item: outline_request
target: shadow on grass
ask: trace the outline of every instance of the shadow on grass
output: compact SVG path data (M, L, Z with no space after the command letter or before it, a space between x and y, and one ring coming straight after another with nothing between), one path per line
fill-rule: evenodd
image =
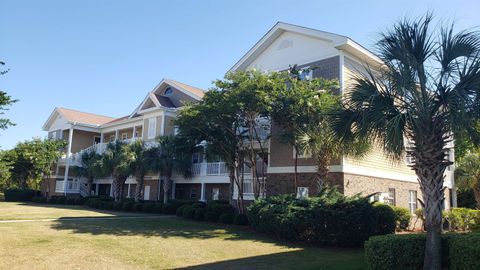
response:
M176 270L220 270L227 269L231 270L270 269L280 270L284 269L321 270L357 270L366 269L363 257L363 252L360 250L333 250L314 248L308 248L300 250L271 254L217 262L174 269Z

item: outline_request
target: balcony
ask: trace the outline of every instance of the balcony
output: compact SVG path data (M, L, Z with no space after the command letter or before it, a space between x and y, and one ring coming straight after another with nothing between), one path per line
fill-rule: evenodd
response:
M69 193L79 193L80 191L80 183L79 179L68 179L67 184L67 188L66 192ZM57 179L56 182L55 188L55 192L59 193L63 193L65 192L64 185L64 180L62 179Z
M227 166L225 162L205 162L201 163L196 163L192 164L192 175L195 176L227 176L229 175L229 171ZM251 168L247 166L245 166L244 171L244 175L250 175L251 173Z

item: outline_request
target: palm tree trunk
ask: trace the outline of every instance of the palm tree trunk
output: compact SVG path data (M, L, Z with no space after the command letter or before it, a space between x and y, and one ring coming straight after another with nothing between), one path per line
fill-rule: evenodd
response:
M316 178L317 186L317 194L319 194L323 189L324 188L326 179L328 175L329 170L328 166L330 163L327 157L317 157L317 180Z
M143 195L144 179L144 175L142 174L137 174L136 178L137 186L136 184L135 197L135 201L138 202L143 199Z
M169 176L165 176L163 182L163 202L165 206L168 202L169 185L170 181L170 177Z
M113 190L114 200L117 202L121 200L122 195L122 191L123 183L122 179L119 178L121 177L115 177L113 181Z
M444 199L443 186L445 168L449 165L445 158L445 152L442 139L437 137L443 135L439 133L430 136L426 136L422 138L416 138L415 148L413 153L415 160L413 167L418 178L423 195L425 220L425 226L427 234L424 263L424 270L441 270L441 236L442 214L442 203Z
M94 179L93 177L89 177L87 183L88 196L92 195L91 194L91 190Z

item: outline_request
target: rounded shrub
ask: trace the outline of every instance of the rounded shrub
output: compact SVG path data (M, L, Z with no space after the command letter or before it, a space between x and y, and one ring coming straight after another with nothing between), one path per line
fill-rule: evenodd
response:
M37 203L46 203L47 201L48 200L44 197L40 196L35 196L32 198L32 202Z
M39 194L39 192L35 190L31 189L19 189L15 188L13 189L6 189L4 192L4 200L8 202L19 201L31 201L34 196Z
M249 224L247 216L244 214L237 214L234 217L234 221L232 222L236 225L240 225L244 226Z
M155 203L154 206L154 213L161 214L163 211L163 204L161 203Z
M154 213L154 209L155 205L154 203L145 203L143 206L143 212L150 213Z
M183 209L183 217L189 219L194 219L195 213L196 208L195 208L191 205L187 206Z
M235 216L234 214L226 213L221 215L220 215L218 220L220 223L227 224L232 224L234 221Z
M79 197L75 198L74 204L77 205L84 205L86 201L86 199L82 197Z
M143 210L144 204L142 203L134 203L133 210L135 212L142 212Z
M395 214L396 224L396 229L400 231L404 231L408 229L412 218L412 214L411 214L409 209L401 207L393 206L392 207L392 208Z
M66 200L66 196L51 196L49 202L49 203L56 204L65 204Z
M203 221L205 219L204 215L205 217L206 209L204 208L197 208L196 210L195 208L194 219L198 221Z
M118 211L122 211L123 209L123 203L121 202L113 202L113 210Z
M395 232L396 226L396 217L395 213L392 208L388 205L379 203L374 203L374 207L376 214L376 218L377 224L375 233L378 235L390 234Z
M235 209L230 204L226 204L214 203L213 204L209 204L207 207L207 211L212 212L216 212L219 216L226 213L230 214L234 214L235 213Z
M167 203L167 204L163 206L162 213L165 214L170 215L175 214L178 208L175 204L173 204Z
M204 216L205 221L213 222L217 222L219 217L219 214L217 212L209 211L207 209L207 211Z
M132 201L125 201L127 202L123 202L122 206L122 210L125 211L133 211L135 203Z
M67 197L65 201L65 204L70 205L74 205L75 203L76 198L72 197Z
M179 207L178 207L176 211L176 216L181 217L183 217L183 212L184 208L188 205L183 205Z

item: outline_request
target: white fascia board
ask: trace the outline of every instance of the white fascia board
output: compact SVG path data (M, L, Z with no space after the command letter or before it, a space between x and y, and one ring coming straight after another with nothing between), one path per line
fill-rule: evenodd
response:
M133 119L128 119L131 121L125 121L127 122L122 121L118 121L120 122L114 124L107 127L102 127L101 131L102 133L106 133L118 130L132 128L135 126L143 126L143 118L135 118Z
M49 131L49 128L51 124L55 118L55 117L61 113L58 112L58 108L55 108L52 112L47 120L42 127L42 130L47 131Z
M187 90L174 82L174 81L166 79L165 82L167 84L181 91L185 94L197 100L201 100L202 98Z

